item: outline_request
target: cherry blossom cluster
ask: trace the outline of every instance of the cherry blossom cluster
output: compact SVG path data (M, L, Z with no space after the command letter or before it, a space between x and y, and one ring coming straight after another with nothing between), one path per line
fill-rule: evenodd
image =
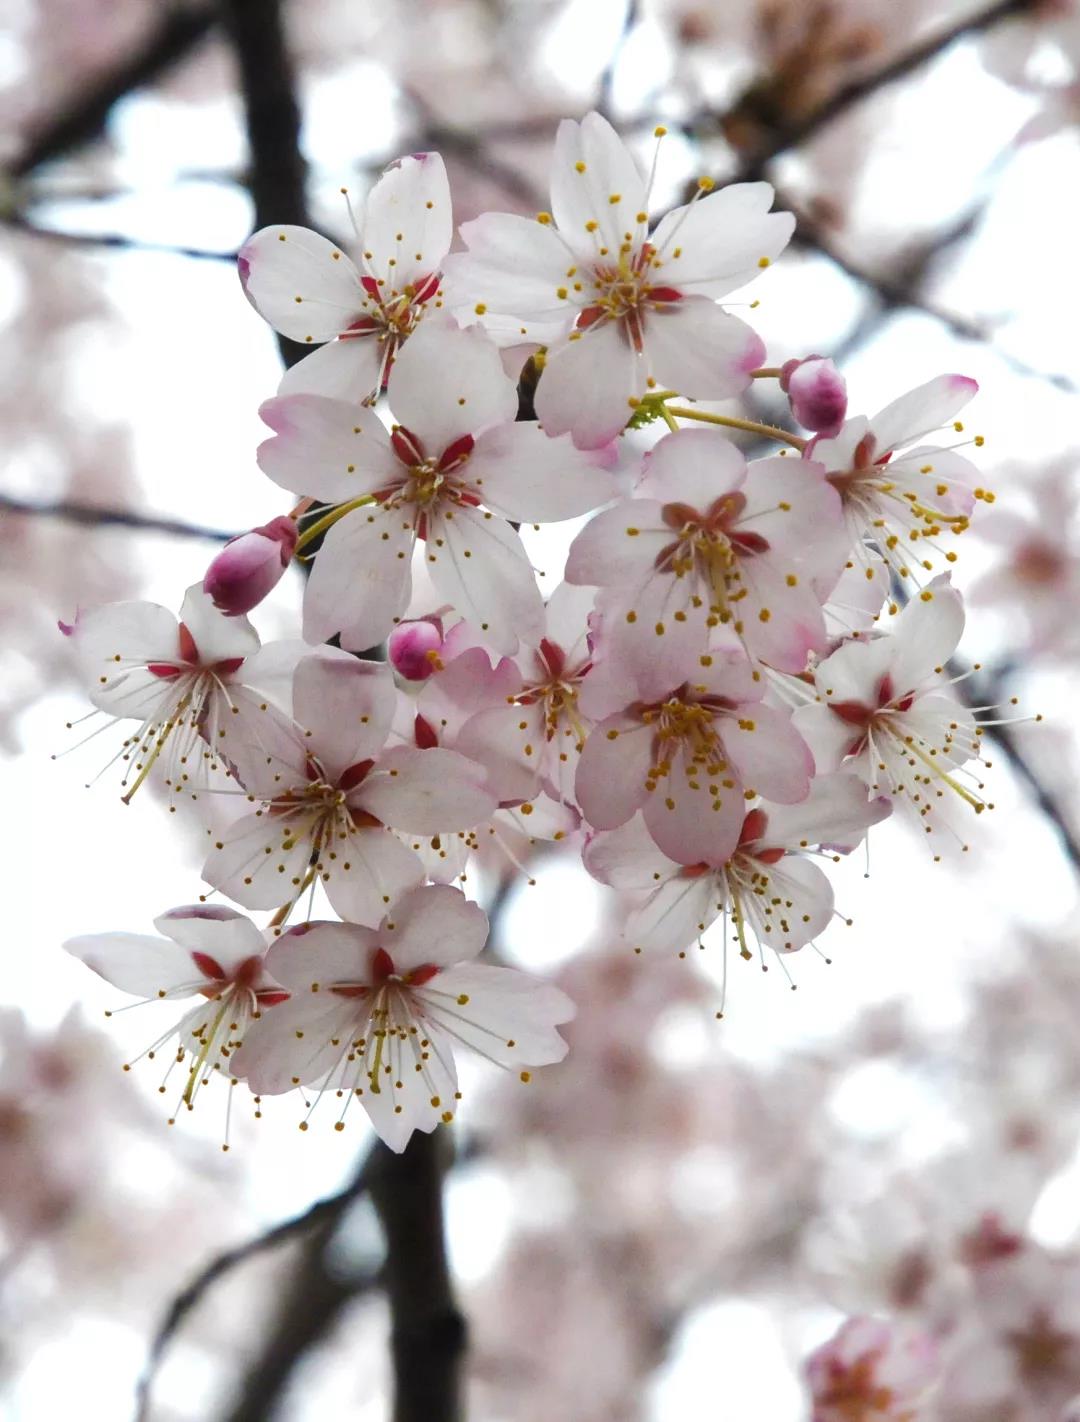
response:
M596 114L558 128L549 213L484 215L454 233L446 172L437 153L400 158L369 191L351 250L294 225L260 230L242 249L239 274L249 302L281 334L311 347L260 411L271 435L258 449L259 468L293 498L290 511L228 543L175 615L154 603L106 604L67 624L96 711L130 726L118 752L126 800L148 780L204 816L206 885L267 924L204 895L157 918L160 935L92 934L66 946L100 974L136 997L195 1001L166 1041L186 1105L215 1071L263 1096L294 1091L360 1106L393 1149L457 1114L459 1045L521 1074L561 1058L573 1005L559 989L479 957L487 936L486 914L461 891L477 858L520 869L539 843L574 844L591 876L622 894L625 942L639 951L682 953L712 929L741 952L791 953L816 940L836 914L826 865L898 807L940 840L954 834L943 804L980 809L980 727L950 691L947 665L963 631L963 604L946 571L977 500L990 500L955 439L974 381L939 375L871 417L848 416L845 383L831 362L815 355L769 367L762 339L722 303L780 256L794 229L766 182L697 187L692 200L654 222L647 176L606 121ZM295 559L306 565L301 639L263 644L248 617ZM775 379L805 437L717 406ZM560 582L537 572L543 525L576 521ZM781 449L747 459L733 431Z

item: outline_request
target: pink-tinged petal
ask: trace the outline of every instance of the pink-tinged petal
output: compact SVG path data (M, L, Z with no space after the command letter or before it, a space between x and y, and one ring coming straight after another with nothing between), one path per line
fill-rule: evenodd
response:
M822 845L835 848L851 849L861 842L868 828L888 817L891 811L891 803L883 798L869 800L866 785L853 774L839 772L817 776L812 783L808 797L798 805L761 805L767 819L759 843L767 847L807 848Z
M820 464L829 472L843 472L853 467L857 449L870 432L869 421L863 416L857 416L846 421L835 436L818 435L809 442L803 452L802 459Z
M742 491L747 502L735 525L738 530L756 534L768 541L770 559L782 563L781 572L797 571L802 577L834 583L845 564L851 543L844 526L841 502L835 489L826 481L822 465L785 457L775 457L749 462ZM813 529L813 538L805 536L808 529Z
M831 711L827 705L811 704L798 708L793 714L793 724L810 748L819 776L839 769L852 747L858 740L858 731L853 726Z
M763 341L745 322L729 314L706 296L689 296L676 303L666 303L649 313L645 323L645 350L650 374L662 388L674 389L691 399L721 399L741 393L751 382L750 372L763 364L767 352Z
M253 1093L266 1096L279 1095L294 1089L299 1084L319 1083L342 1058L342 1043L354 1024L356 1008L347 1001L327 995L303 993L273 1008L250 1027L231 1061L232 1073L247 1082Z
M600 449L621 433L634 412L630 401L644 393L647 372L618 322L601 320L548 352L535 399L536 414L545 433L552 436L569 433L580 449Z
M600 723L588 737L578 763L575 785L576 800L586 821L595 829L608 830L623 824L643 805L649 794L646 784L653 761L653 731L636 717L618 714Z
M172 665L180 661L179 631L176 616L159 605L147 602L121 602L81 611L72 634L75 652L88 696L96 707L118 717L142 717L154 714L157 708L173 697L167 683L148 670L148 665Z
M714 299L745 285L760 274L762 259L775 260L787 246L796 225L792 213L769 211L775 194L770 184L764 182L729 185L668 213L658 225L651 240L662 262L658 278L683 290L688 288Z
M747 594L741 609L741 619L736 625L750 655L779 670L800 674L805 669L810 652L822 653L828 647L823 615L812 581L808 578L793 588L788 581L791 574L783 573L771 559L750 557L741 561L741 580Z
M626 232L640 229L637 217L646 200L646 183L625 144L608 121L596 112L589 112L580 123L569 119L561 121L556 136L552 165L551 192L552 213L561 232L576 251L598 255L601 247L617 254Z
M449 249L453 234L451 196L442 157L437 153L429 152L405 156L390 163L368 193L360 226L365 251L371 253L370 269L386 288L402 292L406 286L438 272Z
M198 664L205 667L245 659L259 650L260 642L256 631L246 617L230 616L218 610L201 584L195 584L187 590L180 612L180 620L189 633L198 657Z
M870 426L876 438L876 452L879 456L887 450L906 445L951 422L959 411L966 406L978 391L978 383L969 377L958 375L942 375L905 394L889 404L870 420Z
M936 578L907 604L891 628L892 657L889 669L896 694L901 695L922 685L946 664L955 651L964 630L965 618L963 601L959 591L952 586L948 574Z
M266 954L266 966L271 975L302 1000L335 984L354 985L370 984L372 958L381 940L374 929L347 922L313 921L290 928L272 942ZM317 1010L319 1004L310 1001L309 1010Z
M360 652L380 643L407 607L411 593L411 559L415 536L413 526L399 511L375 505L351 512L330 528L316 557L304 598L304 638L315 645L340 631L342 647Z
M847 407L846 382L831 360L819 356L785 363L785 376L781 382L788 395L793 416L804 428L830 435L838 433L843 424Z
M207 747L225 763L242 786L257 798L272 798L287 788L304 783L307 778L307 749L303 735L290 718L267 701L262 695L234 682L227 687L225 694L209 698L201 731Z
M440 627L434 620L421 619L399 624L389 636L387 650L388 661L397 673L409 681L422 682L430 678L441 660L440 653L443 647L443 635Z
M152 998L190 984L193 993L204 976L196 969L189 952L167 939L128 933L105 933L74 937L63 944L64 949L118 989L139 997Z
M876 706L881 679L890 668L893 653L891 640L887 635L866 641L853 640L842 643L830 656L820 663L814 674L815 684L820 695L830 701L855 703L872 707Z
M647 950L681 952L699 939L722 912L725 905L726 885L717 873L701 873L696 871L677 873L654 888L645 902L629 914L624 929L624 937L635 946Z
M203 579L203 588L217 609L230 616L244 615L259 604L279 582L291 559L298 537L297 525L292 518L278 517L268 524L230 540L211 562Z
M379 393L385 373L386 346L380 330L330 341L316 348L284 372L278 386L278 397L310 395L345 401L354 405Z
M407 974L425 965L447 968L473 958L482 951L488 937L488 920L483 910L457 889L443 885L412 888L391 905L379 928L380 945L389 953L396 973Z
M260 417L276 434L258 447L257 458L261 470L281 488L338 504L401 483L405 471L391 449L385 429L373 413L346 402L315 394L278 396L260 406Z
M265 643L256 653L246 659L240 673L244 686L261 695L281 710L291 710L293 676L300 660L311 654L312 648L298 637ZM333 655L335 649L329 647L328 652Z
M518 534L505 520L483 510L461 505L433 516L424 548L426 567L437 593L480 631L493 650L506 655L515 652L520 639L534 644L543 634L543 602L529 558Z
M596 592L595 587L584 587L563 582L554 589L546 602L546 638L563 650L568 667L578 665L589 657L588 637L590 616L593 610Z
M724 863L736 847L743 820L744 800L739 786L726 787L710 780L695 767L688 765L682 747L672 756L670 773L658 781L656 789L647 796L643 811L646 825L659 848L672 859L687 865Z
M388 752L350 797L349 803L365 810L390 827L424 835L470 828L492 815L498 803L486 787L483 768L462 754L441 748L421 750L410 747L398 747Z
M615 889L631 891L652 891L662 881L680 872L681 866L658 849L640 814L614 830L595 833L588 837L582 856L584 866L593 877Z
M444 264L446 305L464 320L480 318L486 326L496 316L519 317L518 340L526 340L532 322L537 321L569 329L577 311L567 297L556 294L567 289L568 250L551 227L520 216L490 212L462 225L460 231L469 251L450 255Z
M397 696L392 673L386 663L372 663L353 658L316 653L299 662L294 681L294 716L299 725L311 733L310 748L332 782L336 783L347 769L363 761L376 758L390 732Z
M616 487L610 474L597 466L595 455L575 448L568 436L551 437L530 423L507 423L487 431L478 439L463 475L485 505L494 512L510 519L540 523L560 521L587 513L616 496Z
M449 969L415 991L427 1019L435 1021L454 1040L495 1063L508 1068L546 1065L562 1061L569 1047L555 1027L572 1019L576 1010L572 1001L557 987L518 970L472 962Z
M708 510L715 501L741 488L746 476L746 462L740 450L720 431L712 429L685 429L667 435L660 439L646 457L636 491L644 500L657 500L660 504L679 503L700 512ZM674 531L665 525L669 542Z
M422 881L425 869L418 855L387 829L373 827L354 830L338 837L322 853L316 867L329 901L337 913L351 922L375 924L388 907L399 895Z
M266 945L261 931L244 915L224 905L199 904L175 908L157 917L154 921L157 930L190 953L199 953L211 958L227 976L250 957L262 959Z
M310 816L305 813L283 816L266 812L244 815L218 835L203 867L203 879L245 908L271 909L291 901L298 893L308 870L312 849Z
M397 357L389 382L388 397L396 421L419 439L427 457L438 459L446 449L466 435L474 435L490 426L514 420L518 405L515 383L505 374L497 347L478 325L461 329L446 316L429 316Z
M663 520L661 503L652 499L636 499L624 501L594 516L573 541L568 554L565 576L567 582L575 585L633 587L645 581L653 571L658 557L672 543L672 530Z
M854 633L868 633L881 610L890 589L888 567L878 555L867 552L865 561L852 559L829 594L827 604L824 609L827 629L831 638Z
M974 490L980 481L980 472L974 464L953 450L931 446L917 446L890 460L888 467L890 477L904 480L908 488L929 505L948 514L970 515L976 503ZM1042 515L1049 525L1054 521L1050 509L1041 508ZM979 530L981 536L985 536L985 523L980 521Z
M239 262L242 285L250 303L278 331L296 341L324 342L331 339L360 317L365 296L354 264L337 245L307 228L281 224L258 231L241 247Z
M378 1092L365 1077L360 1080L360 1100L376 1132L387 1146L395 1152L403 1151L414 1131L430 1133L438 1124L451 1120L456 1107L457 1077L450 1040L432 1020L424 1019L422 1031L429 1044L423 1059L416 1038L409 1033L405 1042L391 1035L388 1057L380 1074Z
M478 647L471 647L455 657L428 682L416 703L416 710L435 731L439 743L444 744L456 737L467 720L481 711L495 706L506 710L507 699L521 690L522 677L513 661L504 658L493 668L486 652Z
M823 871L808 859L786 855L767 870L768 880L762 905L768 904L767 916L754 927L758 938L764 945L781 952L798 950L828 927L833 915L834 902L832 886Z
M545 745L545 726L543 705L538 702L528 706L500 706L479 712L464 723L456 740L457 748L485 769L489 789L503 802L530 799L538 792Z
M782 804L795 804L807 798L814 769L814 760L809 748L786 712L760 704L740 708L741 715L725 719L723 726L723 742L725 751L746 789Z

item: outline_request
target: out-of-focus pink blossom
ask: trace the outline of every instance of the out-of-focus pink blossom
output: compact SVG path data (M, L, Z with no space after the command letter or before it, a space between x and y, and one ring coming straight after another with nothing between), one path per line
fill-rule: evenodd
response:
M816 355L801 359L793 359L784 364L780 381L781 388L788 394L793 416L803 427L831 437L838 433L846 416L847 404L846 382L831 360Z
M262 601L279 581L291 559L297 543L298 531L294 519L282 516L229 541L211 563L204 577L203 587L217 609L233 616L246 614Z
M833 1338L811 1355L805 1369L813 1400L812 1422L914 1422L924 1414L920 1405L934 1382L938 1367L938 1352L933 1339L925 1333L903 1332L887 1321L866 1317L848 1319Z

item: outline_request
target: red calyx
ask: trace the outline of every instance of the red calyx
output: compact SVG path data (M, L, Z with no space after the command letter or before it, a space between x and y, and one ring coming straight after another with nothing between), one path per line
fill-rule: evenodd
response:
M367 759L349 766L341 775L338 781L338 788L346 792L353 790L364 780L374 764L374 759Z
M196 950L191 956L197 968L206 978L220 982L225 981L226 975L223 969L214 958Z
M438 462L438 472L446 472L464 462L472 452L475 442L472 435L466 434L449 445L443 452Z
M414 738L416 746L421 749L428 749L437 747L439 743L435 730L427 720L421 715L417 714L414 721Z
M401 462L411 469L418 464L422 463L424 458L423 446L417 437L402 426L398 426L391 432L391 444L394 452Z

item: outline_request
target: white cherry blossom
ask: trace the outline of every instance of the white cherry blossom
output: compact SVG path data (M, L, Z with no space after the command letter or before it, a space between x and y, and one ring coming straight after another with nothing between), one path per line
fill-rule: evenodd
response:
M240 250L238 264L243 289L254 308L280 333L296 341L322 346L284 373L280 392L313 392L354 401L371 399L382 390L396 352L429 311L440 306L440 268L453 238L451 199L442 158L435 152L402 157L390 165L369 192L356 233L356 262L340 247L311 230L293 225L270 226L255 233Z
M317 1083L334 1089L345 1099L338 1128L351 1101L358 1098L382 1139L394 1150L402 1151L414 1130L427 1131L454 1118L460 1097L453 1052L462 1045L529 1080L528 1068L560 1061L568 1048L555 1027L573 1017L574 1006L561 990L516 970L473 962L486 942L488 926L484 911L449 886L429 885L410 890L393 905L375 929L352 924L310 923L285 932L271 947L267 964L294 993L289 1003L266 1017L248 1037L236 1068L258 1094L276 1094Z
M600 447L620 433L631 415L631 401L652 388L672 388L691 398L720 399L743 391L765 355L762 341L744 322L722 310L717 299L746 284L784 250L795 226L791 213L770 213L774 189L765 182L732 185L668 213L650 233L648 208L651 182L643 177L626 147L604 117L591 112L580 122L565 119L557 132L551 182L551 210L534 221L504 213L488 213L461 227L469 252L447 258L447 302L454 311L476 313L499 338L511 344L538 340L548 347L536 399L538 418L550 434L571 433L579 447Z
M278 485L334 503L364 501L330 527L316 559L305 597L304 636L315 643L340 632L343 646L361 651L381 641L409 607L413 547L422 542L427 572L436 591L499 652L514 652L520 639L541 635L543 605L533 568L511 520L558 521L591 511L612 495L612 478L566 440L551 440L532 423L516 423L517 388L503 370L497 348L479 328L460 329L446 318L428 321L399 356L389 381L389 402L397 423L390 434L373 414L346 403L311 395L281 397L263 406L263 417L277 434L259 448L259 465Z

